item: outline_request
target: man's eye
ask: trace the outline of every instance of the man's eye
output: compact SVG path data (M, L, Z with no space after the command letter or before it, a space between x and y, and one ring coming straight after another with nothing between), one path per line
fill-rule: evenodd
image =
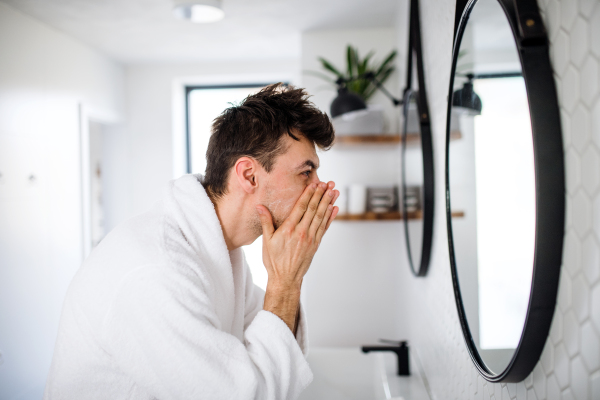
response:
M302 173L302 174L306 176L307 177L309 177L311 172L311 170L309 170Z

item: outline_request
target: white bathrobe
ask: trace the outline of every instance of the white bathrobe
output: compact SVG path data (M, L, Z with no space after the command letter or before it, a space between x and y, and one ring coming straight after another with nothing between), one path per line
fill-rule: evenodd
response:
M262 309L265 292L254 285L241 248L229 252L214 208L200 182L201 176L188 175L171 182L164 198L150 211L120 225L104 239L85 262L70 286L63 308L58 336L44 397L49 400L122 399L221 399L234 400L257 399L295 399L312 380L312 374L306 361L307 339L303 311L296 338L280 317Z

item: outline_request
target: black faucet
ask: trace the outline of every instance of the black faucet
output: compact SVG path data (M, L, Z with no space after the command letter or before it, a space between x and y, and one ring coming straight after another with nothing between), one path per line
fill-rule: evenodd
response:
M377 345L369 346L362 346L362 353L368 353L374 351L390 351L396 353L398 362L398 370L397 374L401 376L406 376L410 375L409 364L409 349L406 341L397 341L383 340L381 338L379 342L389 344L386 346Z

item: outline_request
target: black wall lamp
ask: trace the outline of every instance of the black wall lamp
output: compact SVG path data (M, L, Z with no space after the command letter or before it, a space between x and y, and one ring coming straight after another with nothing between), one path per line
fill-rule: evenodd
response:
M452 106L465 108L470 111L472 115L481 115L482 107L482 102L479 96L475 92L473 86L473 81L476 79L487 79L504 78L521 77L523 76L521 72L509 72L505 73L487 73L477 74L469 73L464 75L467 79L462 88L453 92Z
M367 108L366 104L361 97L353 93L349 92L346 86L347 81L341 78L336 81L338 88L338 94L331 104L330 109L330 113L333 118L343 114L354 111L365 109Z
M396 98L382 85L380 81L375 78L375 74L369 71L368 73L362 74L351 80L340 78L337 79L336 83L338 86L338 95L331 104L330 111L331 116L334 117L353 111L361 110L367 108L366 104L361 97L348 91L347 84L353 80L365 79L370 81L390 99L395 106L402 105L402 100Z

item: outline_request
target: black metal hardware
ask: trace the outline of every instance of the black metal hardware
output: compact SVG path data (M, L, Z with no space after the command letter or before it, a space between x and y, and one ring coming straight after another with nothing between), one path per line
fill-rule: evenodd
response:
M400 342L385 340L380 340L380 342L390 344L386 346L382 345L362 346L362 353L376 352L387 351L394 352L397 356L398 367L397 371L397 375L402 376L406 376L410 375L409 360L409 349L406 341L398 341Z

